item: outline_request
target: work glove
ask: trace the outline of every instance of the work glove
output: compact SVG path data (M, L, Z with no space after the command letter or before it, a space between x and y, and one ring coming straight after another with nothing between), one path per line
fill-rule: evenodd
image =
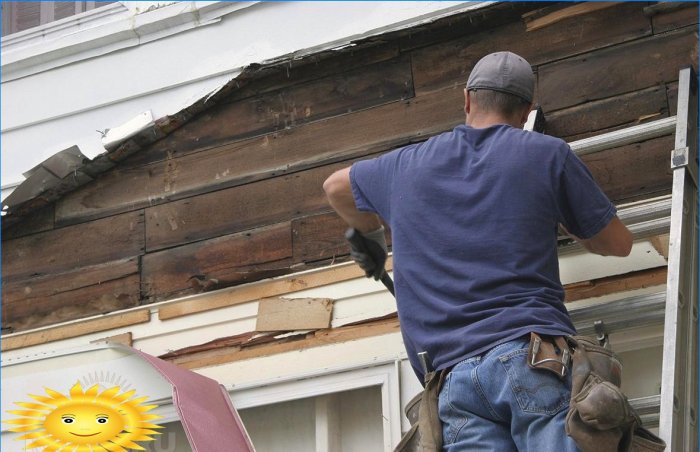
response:
M366 233L361 233L355 229L349 229L345 235L350 244L351 248L351 256L356 263L365 271L366 277L379 280L383 274L388 251L384 233L386 229L381 225L379 229Z

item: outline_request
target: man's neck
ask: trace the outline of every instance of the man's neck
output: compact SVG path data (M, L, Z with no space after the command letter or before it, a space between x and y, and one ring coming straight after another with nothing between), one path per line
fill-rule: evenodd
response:
M516 128L522 128L522 124L512 118L507 118L500 115L490 114L489 115L467 116L465 124L473 128L486 128L495 125L509 125Z

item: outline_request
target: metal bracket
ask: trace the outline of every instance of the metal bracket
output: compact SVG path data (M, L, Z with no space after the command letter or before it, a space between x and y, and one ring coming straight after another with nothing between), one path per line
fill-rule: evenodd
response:
M605 348L609 348L609 337L606 331L604 322L602 320L594 321L594 327L596 334L596 338L601 346Z
M687 147L675 149L672 152L671 164L671 168L674 169L687 166L688 164L689 147L685 146Z

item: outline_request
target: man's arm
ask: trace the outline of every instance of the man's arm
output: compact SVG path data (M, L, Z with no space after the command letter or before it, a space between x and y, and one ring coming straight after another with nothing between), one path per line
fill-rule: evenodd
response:
M381 225L378 215L372 213L359 211L356 207L352 192L350 180L350 166L334 173L324 181L323 187L330 204L337 213L352 227L363 233L367 233L379 229Z
M632 234L616 215L602 230L592 237L588 239L582 239L575 236L567 231L568 234L579 242L590 252L604 256L615 256L624 257L629 255L631 250L633 241Z

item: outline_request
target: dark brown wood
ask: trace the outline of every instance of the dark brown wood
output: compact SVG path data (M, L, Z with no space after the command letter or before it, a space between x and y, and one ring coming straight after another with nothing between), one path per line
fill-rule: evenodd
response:
M73 269L63 273L49 275L11 282L4 282L2 289L2 316L3 328L10 328L15 332L61 322L138 306L140 298L140 278L138 272L138 257L119 261Z
M680 31L642 39L578 56L559 62L542 66L538 70L537 98L544 111L552 111L622 94L677 80L679 69L697 61L698 50L697 29L685 29Z
M129 160L131 165L164 160L171 156L175 157L206 148L277 130L282 130L320 119L371 107L402 99L413 97L411 68L408 54L397 58L306 83L290 86L229 104L222 104L207 111L192 121Z
M368 42L343 50L335 50L313 54L303 58L290 61L282 61L278 64L270 65L252 65L246 68L240 76L236 77L238 87L229 93L224 102L228 103L270 92L287 88L291 86L354 70L397 57L399 53L398 43L394 42Z
M626 3L604 10L594 12L573 18L566 19L536 31L526 32L523 20L474 34L469 34L459 39L418 50L413 53L414 80L416 94L447 86L456 86L463 87L474 64L482 57L491 52L507 49L524 57L534 66L651 34L650 22L643 14L641 5L633 3ZM575 37L571 36L575 29Z
M674 141L672 136L666 136L640 143L582 156L583 162L587 165L597 182L613 202L618 203L628 202L642 198L656 196L670 192L672 177L670 166L670 152L673 148Z
M526 15L523 16L524 20L528 16L526 22L528 32L547 27L559 22L603 9L610 8L620 3L614 2L585 2L569 6L564 7L558 10L542 15L535 17Z
M349 246L344 238L344 234L349 225L336 214L331 212L297 219L292 222L294 262L312 262L349 254Z
M329 209L322 187L323 182L332 172L346 165L337 164L307 171L206 194L146 209L146 247L150 251L232 233L289 220L295 217Z
M140 255L144 248L144 216L141 210L94 221L39 233L3 242L2 263L3 282L14 281L32 276L38 276L51 273L62 273L78 267L83 267Z
M617 127L625 127L663 118L669 115L667 104L666 91L665 86L656 86L647 89L588 103L565 109L549 114L545 113L547 134L559 137L569 141L600 133L600 131Z
M196 293L206 290L216 289L291 272L292 241L291 234L291 224L287 222L256 230L220 237L145 255L142 260L143 295L150 300L161 300L175 296Z
M348 260L344 257L349 254L350 249L345 237L345 232L349 226L334 211L297 219L292 222L294 263L308 263L323 260ZM386 235L388 245L391 246L391 236L388 231Z
M7 227L2 230L2 239L3 241L49 230L54 227L54 204L48 204L50 205L38 209L26 217L20 222Z
M57 203L57 222L67 224L131 209L144 207L271 177L374 153L425 139L432 135L450 129L464 121L462 94L460 90L447 89L408 101L397 102L341 117L337 117L253 139L135 169L113 170L89 185L67 196Z
M659 11L659 13L652 16L652 22L654 33L660 33L687 26L698 25L698 5L694 2L668 2L669 4L675 3L683 7L670 11Z

